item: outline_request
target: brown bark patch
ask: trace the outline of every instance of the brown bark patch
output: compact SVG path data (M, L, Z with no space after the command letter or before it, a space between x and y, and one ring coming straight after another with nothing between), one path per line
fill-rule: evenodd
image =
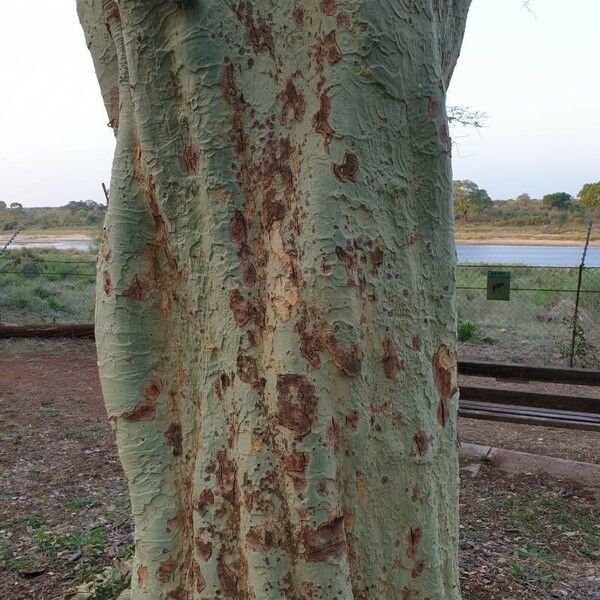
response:
M147 567L143 566L140 566L137 571L138 581L139 586L143 589L146 587L148 580L148 571Z
M220 75L219 84L225 98L228 103L233 104L237 99L237 91L235 82L234 65L229 59L226 58Z
M386 401L378 403L372 403L370 407L371 413L374 416L380 416L386 412L391 406L390 400L386 400Z
M337 179L343 182L347 182L349 181L356 182L358 177L358 159L356 155L352 153L345 153L343 161L341 164L333 164L332 168L334 174Z
M177 568L177 562L174 560L167 560L160 563L156 571L156 576L158 580L164 583L168 582L172 577L174 573Z
M412 579L420 577L425 567L425 562L423 561L417 561L413 567L411 571L411 575Z
M103 274L103 290L108 297L111 293L112 289L112 285L110 273L106 270L105 270Z
M302 27L304 23L304 9L302 6L296 5L293 10L292 15L293 20L297 27Z
M244 26L245 36L246 42L251 46L255 53L268 49L272 55L274 49L272 33L270 27L261 16L254 18L253 11L253 6L248 2L241 2L236 9L236 15L238 19Z
M329 332L322 334L322 340L323 346L329 355L335 366L343 373L349 376L353 376L360 373L362 360L363 355L357 344L353 343L350 349L346 350L339 348L333 334Z
M297 90L292 78L287 80L285 89L282 95L283 106L282 106L280 118L282 124L286 126L288 118L288 111L291 109L293 113L294 120L301 122L304 116L306 108L306 105L303 94Z
M121 415L124 420L132 422L143 421L150 421L154 419L156 415L156 407L143 401L138 403L135 408L130 411L126 412Z
M414 436L414 442L417 453L419 456L423 456L427 453L429 446L429 439L426 433L422 431L418 431Z
M436 416L438 423L441 427L445 427L448 420L448 411L447 400L441 399L440 398L436 412Z
M149 292L149 288L148 284L144 281L140 280L137 275L135 275L130 285L121 295L125 298L132 300L141 301L145 300Z
M354 252L346 250L340 246L336 246L335 251L337 258L343 263L348 275L352 275L353 270L356 265L356 258Z
M172 448L173 456L180 456L182 453L182 436L181 425L173 422L169 426L164 435L167 442Z
M294 451L284 452L282 460L284 471L292 481L295 490L298 494L306 487L306 471L309 461L309 456L307 453Z
M392 380L400 369L400 363L395 350L393 342L389 337L385 337L382 342L384 355L382 359L382 366L385 377Z
M331 100L327 94L323 93L320 97L320 107L313 117L313 126L316 132L322 135L325 139L326 148L334 135L334 131L329 123L329 117L331 113Z
M358 427L359 419L359 415L357 411L350 411L346 416L345 420L348 427L355 431Z
M371 273L376 276L379 274L379 270L383 263L384 255L383 249L380 246L376 245L370 255L370 260L372 268L371 269Z
M178 587L168 593L167 598L173 600L183 600L184 598L183 594L184 594L183 588L179 585Z
M244 298L238 289L230 290L230 300L229 304L236 323L240 327L246 324L250 319L255 318L257 313L256 309L250 301Z
M321 0L320 4L321 10L325 15L331 16L335 15L336 9L336 0Z
M229 567L226 563L224 550L222 548L217 559L217 573L220 585L221 596L222 595L226 597L238 598L237 585L238 579L234 572Z
M436 352L433 358L432 363L434 381L436 389L440 398L447 400L451 398L456 391L456 358L450 352L447 346L441 345Z
M246 536L246 543L249 548L253 550L265 552L274 546L276 540L274 532L264 527L255 527L253 526L248 529Z
M422 347L422 342L421 337L417 334L412 335L411 344L413 350L418 351L420 351Z
M429 97L428 100L427 113L430 120L432 120L437 117L439 111L440 105L437 99L433 97Z
M339 428L336 421L332 418L326 432L325 439L326 444L337 452L339 449L340 443L340 439Z
M305 376L297 374L279 374L277 380L277 393L278 397L277 408L277 419L279 424L294 432L296 438L300 439L311 432L317 405L317 399L314 393L314 388Z
M265 230L269 230L274 222L283 220L285 213L285 208L282 202L272 200L268 198L263 201L261 216L261 222Z
M212 557L213 546L211 542L204 542L200 537L196 537L195 541L195 545L196 551L200 559L206 562Z
M418 526L411 526L408 533L407 540L407 554L409 558L414 558L417 553L419 544L422 537L422 529Z
M457 368L456 357L450 351L448 347L442 344L435 353L432 360L432 368L434 384L439 398L439 402L437 410L437 419L439 424L444 427L448 419L448 402L457 391Z
M438 136L443 145L448 153L451 149L452 143L447 122L440 123L438 130Z
M314 528L310 528L306 527L303 532L304 550L304 557L309 562L322 562L332 559L338 558L344 554L346 550L346 539L344 527L344 520L343 516L339 516Z
M320 365L320 351L322 350L322 346L320 336L313 330L309 332L305 320L300 320L295 324L295 329L300 339L300 351L303 357L306 359L311 370L317 369Z
M144 399L139 403L130 411L126 412L121 415L126 421L149 421L155 419L156 409L156 401L163 389L163 381L158 377L152 377L144 387L142 393Z
M248 384L256 391L260 393L263 391L265 384L265 378L259 378L257 362L255 358L251 356L239 354L237 358L237 371L239 376L242 381Z
M195 175L197 172L199 157L199 152L197 148L190 140L184 142L182 149L180 158L181 162L181 167L184 174L189 175Z
M116 86L110 89L110 107L109 114L110 118L108 126L112 128L116 131L119 125L120 111L120 99L119 88Z
M336 39L336 31L334 29L323 38L318 49L317 58L319 63L326 62L330 64L335 64L342 59L342 54Z
M221 448L217 452L216 458L217 462L215 471L216 485L216 490L219 495L234 505L236 497L236 468L235 464L228 456L226 449Z
M206 587L206 581L201 571L201 569L198 563L194 562L193 567L194 574L196 582L196 591L199 593L203 592Z
M196 511L203 515L204 515L208 512L208 508L214 504L214 495L211 489L204 489L199 495L195 507Z
M155 403L158 397L164 388L164 384L160 378L156 376L157 377L152 377L144 387L143 392L144 397L148 403Z
M337 18L337 22L338 28L343 29L349 29L351 25L351 21L349 16L348 15L344 13L340 13Z
M132 160L134 169L133 170L133 176L136 182L140 183L140 184L144 182L144 177L142 169L142 160L141 162L142 152L140 143L136 140L134 144L133 151Z
M158 204L156 196L155 183L154 179L150 176L147 187L147 196L149 209L154 225L154 240L156 244L160 244L167 238L166 233L166 226ZM167 254L165 258L171 267L174 266L174 261L171 255Z
M247 230L244 216L241 210L237 209L234 213L229 224L229 232L230 238L238 247L237 255L242 269L243 280L246 285L251 286L256 282L256 271L254 266L251 261L252 253L247 243Z

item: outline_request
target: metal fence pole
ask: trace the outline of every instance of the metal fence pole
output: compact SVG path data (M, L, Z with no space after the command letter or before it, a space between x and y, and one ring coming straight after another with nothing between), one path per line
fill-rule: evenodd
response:
M578 317L580 294L583 270L585 265L585 260L590 238L592 226L592 221L590 221L588 227L586 239L581 261L579 268L577 289L572 332L572 336L570 358L570 367L574 367L574 362L575 346L577 334Z

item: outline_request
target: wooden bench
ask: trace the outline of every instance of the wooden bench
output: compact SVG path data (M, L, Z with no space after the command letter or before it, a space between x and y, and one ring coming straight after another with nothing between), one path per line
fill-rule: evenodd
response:
M460 386L459 416L471 418L596 431L600 431L600 399L587 396L554 394L482 387ZM542 367L530 367L500 363L474 362L459 362L459 374L482 377L492 377L496 379L514 382L528 382L532 381L568 384L580 386L600 386L600 372L581 369Z

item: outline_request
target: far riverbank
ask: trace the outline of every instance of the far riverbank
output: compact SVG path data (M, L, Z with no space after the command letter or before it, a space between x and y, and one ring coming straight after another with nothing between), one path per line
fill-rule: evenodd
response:
M565 239L549 236L541 238L496 235L484 238L463 236L458 232L455 238L457 244L470 245L500 245L523 246L541 246L582 247L584 243L584 237L580 238ZM63 245L68 242L74 242L83 244L92 242L94 238L98 236L99 231L41 231L29 231L21 233L16 237L14 242L15 246L34 244ZM4 245L12 236L4 231L0 236L0 246ZM595 246L600 246L600 238L596 239L591 238L590 245Z

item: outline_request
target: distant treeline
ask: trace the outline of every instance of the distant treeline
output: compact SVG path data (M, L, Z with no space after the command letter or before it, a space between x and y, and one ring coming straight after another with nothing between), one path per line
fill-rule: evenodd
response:
M550 226L561 228L583 224L591 218L596 218L600 209L600 183L586 184L576 198L565 192L557 192L548 194L539 199L535 199L524 193L513 199L505 200L492 200L486 191L470 180L453 181L453 199L457 223L470 224L484 223L514 227L539 227Z
M527 228L578 229L587 221L600 215L600 182L584 185L576 198L565 192L557 192L545 195L542 199L534 199L524 193L514 199L493 201L486 191L470 180L453 181L453 199L457 223L462 226L485 224L501 226L509 228ZM4 231L76 228L99 228L103 223L106 211L106 206L90 200L84 201L73 201L61 207L25 208L18 203L14 202L7 206L6 202L0 201L0 231Z
M25 208L14 202L7 206L5 202L0 201L0 231L8 232L17 230L44 229L79 228L98 227L103 224L107 206L88 200L86 201L73 201L62 207Z

